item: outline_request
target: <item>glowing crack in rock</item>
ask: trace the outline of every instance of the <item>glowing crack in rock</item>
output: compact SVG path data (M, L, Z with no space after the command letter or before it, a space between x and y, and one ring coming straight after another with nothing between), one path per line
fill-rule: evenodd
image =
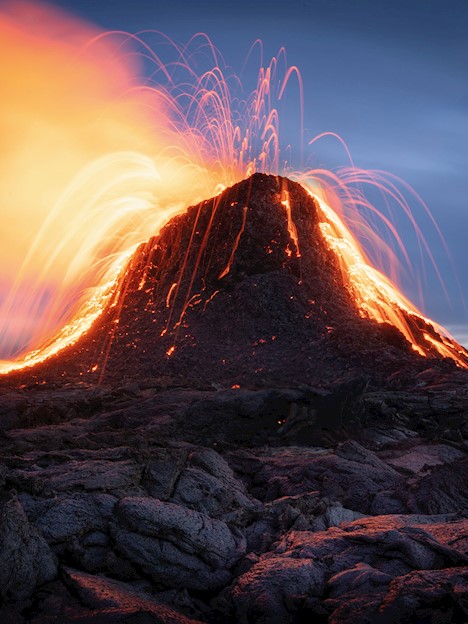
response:
M245 94L240 79L225 68L220 55L206 36L198 35L185 46L178 46L160 34L148 32L139 36L120 32L101 33L95 28L58 10L32 3L10 3L0 10L0 49L4 60L0 66L3 96L0 101L0 130L2 134L2 171L0 175L0 204L2 212L0 302L0 372L5 373L40 363L80 339L108 305L119 305L113 297L128 261L137 246L158 233L171 217L257 171L287 176L302 183L318 202L323 217L320 229L325 241L338 257L345 282L363 316L396 326L422 357L430 354L428 346L466 368L466 353L443 328L424 317L383 272L392 273L397 263L390 244L380 239L364 212L375 216L379 211L362 196L357 202L352 188L363 181L382 191L416 227L407 201L393 180L378 172L363 172L353 166L339 173L320 170L295 171L292 151L281 131L278 104L295 79L300 100L298 116L302 143L302 82L298 68L288 66L283 48L267 67L260 65L256 86ZM384 271L372 266L353 231L363 231L382 252ZM287 187L280 190L292 243L300 257L296 227L292 218ZM424 335L425 343L416 341L404 314L427 323L434 331ZM403 257L408 258L394 224L380 215ZM248 207L244 207L244 219L228 263L220 277L227 275L243 230ZM166 296L169 310L180 286L175 282ZM199 301L189 290L178 326L186 309ZM160 41L168 59L162 60L155 39ZM146 288L144 273L138 290ZM152 68L142 72L143 62ZM172 346L166 356L175 354Z
M300 257L299 241L296 227L292 218L289 194L286 186L281 191L281 202L285 208L287 216L288 231L291 239L294 243L296 249L296 253L297 257Z
M231 253L228 263L224 269L219 276L219 280L229 274L232 263L238 246L242 235L244 231L247 217L248 207L244 205L243 210L243 216L241 226L237 235L234 242Z

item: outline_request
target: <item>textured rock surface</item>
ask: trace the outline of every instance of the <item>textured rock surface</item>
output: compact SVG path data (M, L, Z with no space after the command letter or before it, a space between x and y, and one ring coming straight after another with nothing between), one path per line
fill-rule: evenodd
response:
M245 552L245 540L238 529L231 530L224 522L210 518L202 513L171 503L165 503L152 498L124 498L117 505L115 515L117 520L112 526L112 533L118 550L131 561L152 577L156 583L173 587L186 587L191 589L208 590L226 585L231 577L230 570Z
M379 412L375 413L375 388L350 394L345 415L353 427L325 423L326 406L342 401L343 387L322 391L304 388L268 390L170 388L155 380L128 387L99 389L99 402L86 401L86 388L22 390L30 404L36 395L48 410L25 414L16 392L1 443L0 476L4 490L3 535L15 544L14 557L4 547L1 618L9 622L47 624L54 622L163 622L284 623L313 620L338 624L428 620L465 624L465 575L468 564L467 449L465 442L446 441L421 437L420 422L442 419L415 395L379 391ZM449 386L439 389L436 400L451 413L463 407L464 393ZM290 437L298 422L314 422L319 410L323 421L311 443L303 433ZM52 423L55 399L61 415L64 405L86 405L85 413ZM318 406L320 396L329 402ZM90 398L98 391L89 387Z
M14 495L0 502L0 596L4 602L20 602L30 597L37 587L53 579L57 573L57 564L54 556L46 542L40 534L29 522L20 504Z
M393 407L375 414L375 390L368 388L347 404L354 431L340 427L321 428L312 443L289 436L288 419L295 423L307 401L316 405L302 412L301 422L314 421L318 396L331 396L335 390L321 391L305 388L259 391L169 388L156 381L136 386L99 390L99 401L90 409L85 388L23 390L31 403L34 391L48 405L46 414L36 411L37 426L14 399L1 443L0 474L5 492L3 534L21 546L0 567L4 571L2 616L5 621L51 623L53 612L72 622L126 622L137 616L149 622L191 619L200 622L292 622L308 618L330 623L398 621L399 614L411 621L442 613L450 623L464 622L466 606L463 596L468 550L468 520L466 516L467 450L465 443L421 438L420 421L441 418L417 398L388 391L384 400ZM88 405L86 413L50 424L56 399L60 414L64 405ZM460 404L464 399L449 386L437 393L439 403ZM253 436L241 435L243 422L254 424L258 417L261 427Z
M102 505L94 496L82 495L80 496L63 496L52 501L50 507L37 518L35 525L49 543L63 542L84 534L105 529L106 525L105 511L101 508L108 504L108 516L114 500L110 496L108 501L104 500Z
M107 579L103 577L87 574L71 569L66 568L64 571L66 584L79 598L82 604L89 609L88 615L82 614L79 621L86 621L87 617L90 622L94 621L111 622L129 622L133 621L151 624L196 624L195 620L184 615L155 600L151 595L118 581Z
M307 611L306 603L313 597L323 596L327 592L336 601L340 595L344 601L348 593L372 595L376 589L387 586L392 579L404 576L413 570L437 569L467 562L467 558L458 552L442 546L420 527L408 525L396 528L392 518L382 519L377 527L372 518L322 532L292 532L280 541L273 551L263 555L259 562L237 580L231 594L234 605L237 621L256 622L274 622L291 621L291 609L301 612Z
M430 619L440 622L441 624L466 621L468 613L467 597L468 593L468 567L433 571L417 571L396 579L391 583L376 616L374 616L374 621L385 622L392 622L397 618L401 621L419 620Z

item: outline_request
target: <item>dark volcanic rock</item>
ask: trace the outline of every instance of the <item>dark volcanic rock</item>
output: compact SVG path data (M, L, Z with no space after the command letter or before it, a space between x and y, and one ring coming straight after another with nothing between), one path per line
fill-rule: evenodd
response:
M392 582L374 621L385 624L397 621L421 621L437 622L441 624L468 621L468 567L432 571L417 571L396 579Z
M0 502L0 595L3 602L12 602L23 601L32 595L37 586L52 580L57 575L57 562L52 552L40 534L29 522L20 504L14 495Z
M65 580L71 591L77 594L80 600L88 609L88 615L84 609L78 619L71 620L91 624L95 622L122 624L129 622L140 622L144 624L197 624L198 620L190 618L158 602L151 596L142 591L120 582L102 577L83 573L77 570L65 569Z
M252 475L252 492L257 496L261 490L269 500L283 496L300 494L313 490L318 490L322 496L338 498L347 507L366 514L370 511L374 497L380 492L396 488L401 481L401 476L392 468L379 459L375 454L352 440L338 447L335 452L319 449L295 447L273 449L254 456L244 451L232 454L232 461L238 470Z
M1 565L10 600L0 608L0 620L22 623L170 621L163 618L229 623L318 621L339 624L355 621L376 624L383 617L417 622L447 611L453 624L464 621L463 585L468 553L468 521L466 517L466 449L463 443L421 438L420 421L442 420L443 409L461 415L467 396L462 386L416 393L378 390L354 383L331 388L197 389L168 388L155 379L137 385L99 389L101 406L53 423L35 425L19 411L15 430L9 422L1 440L0 475L5 491L18 491L10 538L21 532L21 547ZM47 401L49 415L56 397L60 405L73 403L77 398L86 406L86 389L48 390L41 386L26 393L30 405L36 396ZM58 561L59 576L41 576L50 561ZM339 426L327 423L328 409L332 419L341 409L346 416ZM405 592L406 580L415 588L416 602Z
M260 504L249 497L242 482L237 479L232 470L219 454L210 449L192 450L187 459L187 465L179 474L170 499L173 502L201 512L214 518L233 519L240 514L241 516L259 508Z
M194 589L205 590L221 587L229 582L231 578L230 570L245 552L246 544L242 534L236 529L231 530L224 522L210 518L198 512L170 503L166 503L150 498L125 498L117 505L116 512L117 522L113 524L113 536L118 550L153 578L156 583L172 587L186 587Z
M335 605L337 596L350 593L366 593L366 598L372 597L376 588L385 590L392 579L406 575L413 570L428 570L466 564L468 559L456 551L440 544L418 525L418 518L413 519L408 526L402 526L400 519L391 518L375 523L373 517L322 532L312 533L306 531L289 533L278 543L273 551L262 556L259 562L237 580L230 592L238 622L279 623L293 621L292 612L304 616L314 610L317 601L327 590L333 599L331 604ZM398 552L397 559L388 555ZM346 595L339 603L347 602ZM403 620L389 619L394 622Z
M419 511L425 513L447 513L460 511L465 513L468 509L468 457L463 461L458 463L456 472L451 465L438 466L429 474L423 477L416 487L412 488L407 495L408 505L414 511Z
M49 544L61 543L86 534L106 530L108 521L112 514L117 499L112 496L103 494L95 494L89 495L80 493L72 496L68 495L52 499L46 509L42 506L41 512L34 523Z
M109 461L101 459L96 459L89 461L78 461L64 462L59 465L36 470L31 469L22 471L18 470L12 474L11 479L19 479L25 482L31 482L31 487L44 488L49 491L128 491L135 490L140 480L141 472L136 463L131 461Z

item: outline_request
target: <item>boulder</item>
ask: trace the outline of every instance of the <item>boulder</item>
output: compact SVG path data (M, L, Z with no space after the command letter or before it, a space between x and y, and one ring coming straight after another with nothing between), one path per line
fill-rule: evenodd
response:
M80 618L76 621L91 624L95 622L122 624L132 621L139 622L143 624L199 624L199 622L155 600L153 596L135 588L128 584L101 576L87 574L70 568L64 568L64 579L71 592L77 595L80 601L89 611L82 613Z
M421 443L412 447L399 451L394 449L380 456L385 457L388 464L397 469L412 475L424 474L431 471L433 467L451 463L455 461L463 460L466 456L462 450L453 447L446 444L427 444Z
M103 494L76 494L71 496L67 495L54 499L48 510L37 519L35 525L47 541L52 544L63 542L90 532L105 530L113 508L117 499L111 495Z
M51 580L57 575L57 562L52 552L44 539L40 534L29 522L22 508L15 495L11 495L0 503L0 597L5 602L16 602L23 601L29 598L38 586Z
M264 558L237 580L232 589L231 598L234 604L235 614L233 620L239 624L285 624L294 621L294 613L299 610L306 597L323 595L325 578L322 566L316 564L312 558Z
M391 582L388 591L372 621L375 624L391 624L395 622L428 622L432 624L451 624L468 621L468 567L450 568L442 570L416 571L397 578Z
M412 513L438 514L456 512L465 512L468 508L468 458L455 464L438 465L427 475L413 485L406 495L407 506Z
M339 528L333 527L321 532L291 531L278 542L274 550L261 556L259 561L236 581L230 592L238 622L286 622L293 621L291 613L295 612L299 617L311 609L311 597L323 597L326 586L331 594L336 596L346 593L346 588L354 586L367 596L366 588L372 587L371 595L375 591L382 592L381 586L388 584L390 580L420 569L431 570L456 565L466 565L468 559L457 551L435 540L432 535L421 528L423 521L418 517L405 521L402 517L389 518L363 518Z
M231 578L230 570L245 552L246 545L244 537L236 528L230 529L226 523L209 517L197 511L150 498L138 497L129 497L121 500L116 507L116 519L111 525L112 532L118 551L146 573L162 586L181 587L203 590L213 589L227 584Z
M323 498L318 509L320 513L310 524L310 528L314 531L323 531L331 527L337 527L344 523L348 523L360 518L365 517L360 513L343 507L341 503L336 501L328 501Z
M174 488L172 499L175 503L195 509L212 517L231 519L238 517L248 510L252 511L260 509L260 504L249 497L243 483L237 479L232 470L227 463L218 453L211 449L199 449L190 453L187 466L181 473Z
M382 572L363 562L357 562L354 566L339 573L330 578L327 583L328 594L332 599L350 593L360 593L367 595L373 592L375 588L387 587L392 580L391 576Z
M365 514L370 512L374 498L381 492L397 488L403 481L402 476L394 469L378 458L376 454L354 441L348 441L339 446L335 452L319 448L297 447L283 447L257 452L256 456L244 451L229 454L229 460L234 468L250 480L250 489L254 496L261 498L260 491L268 501L285 496L293 496L313 490L318 490L322 497L340 501L348 509Z

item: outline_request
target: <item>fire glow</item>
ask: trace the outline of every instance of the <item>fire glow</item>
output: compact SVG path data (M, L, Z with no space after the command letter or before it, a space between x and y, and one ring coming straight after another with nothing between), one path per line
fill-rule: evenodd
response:
M201 34L183 48L152 32L135 36L118 32L105 33L53 9L34 4L13 2L5 4L0 13L0 44L3 59L0 72L5 94L0 101L0 125L4 166L0 175L0 204L2 208L0 347L2 374L37 364L78 340L89 328L109 302L127 262L138 244L155 235L173 215L258 171L286 175L301 182L316 199L323 215L321 230L325 240L340 260L344 279L363 316L396 325L422 357L436 352L466 367L466 352L450 340L444 329L425 318L384 273L373 267L347 224L358 230L372 231L361 208L376 213L371 204L353 190L355 184L370 183L411 217L405 197L379 173L372 174L352 167L338 174L321 170L294 171L290 148L283 143L278 104L295 80L302 98L302 85L298 68L287 66L284 49L266 67L260 66L256 88L245 96L239 78L228 72L212 43ZM427 321L435 330L423 344L416 342L402 312ZM287 214L292 246L300 256L295 225L292 218L286 189L280 195ZM397 265L390 246L374 235L374 245L381 245L387 269ZM163 62L152 40L157 38L171 58ZM179 290L176 282L167 296L167 306L171 308ZM404 254L403 246L392 223L385 222ZM228 271L236 249L223 273Z

